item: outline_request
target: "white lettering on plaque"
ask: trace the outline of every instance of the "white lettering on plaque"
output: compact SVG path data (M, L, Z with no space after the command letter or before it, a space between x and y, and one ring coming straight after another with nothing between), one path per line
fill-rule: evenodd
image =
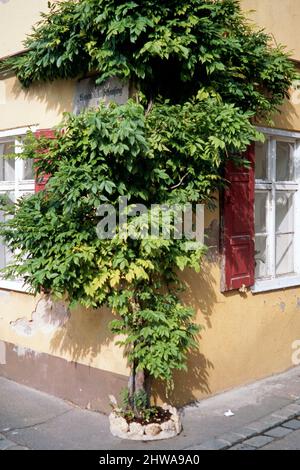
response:
M79 81L76 86L74 104L74 113L79 114L82 110L92 108L97 108L101 101L107 103L114 102L118 104L123 104L127 102L129 98L129 85L124 83L117 78L111 78L102 85L96 85L94 78L88 78Z

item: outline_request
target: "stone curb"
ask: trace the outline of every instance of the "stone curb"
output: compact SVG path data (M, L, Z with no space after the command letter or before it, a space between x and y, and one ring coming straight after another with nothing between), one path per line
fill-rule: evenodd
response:
M248 444L247 441L285 423L300 415L300 400L298 400L293 403L286 406L260 419L246 425L231 432L229 432L208 440L198 445L195 445L191 447L185 448L185 450L227 450L239 444L243 443ZM276 439L275 437L270 439L272 440Z
M0 450L8 450L8 449L13 447L17 445L13 442L7 439L1 439L0 442Z

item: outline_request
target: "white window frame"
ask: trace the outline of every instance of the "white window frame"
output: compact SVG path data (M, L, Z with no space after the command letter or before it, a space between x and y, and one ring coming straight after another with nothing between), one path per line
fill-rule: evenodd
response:
M13 191L17 200L20 195L25 192L34 193L35 184L35 180L23 180L23 161L20 159L16 159L15 164L15 178L14 182L0 182L0 193L4 193L6 191ZM22 151L21 139L25 136L28 131L36 132L38 126L29 126L20 128L0 131L0 143L15 139L15 153L21 153ZM25 285L23 279L10 280L6 280L0 277L0 289L21 292L28 292L29 286Z
M294 169L295 173L293 181L276 183L276 189L282 190L295 191L294 198L294 267L295 273L285 276L275 277L275 258L271 256L271 266L269 266L271 274L270 278L266 279L257 279L252 289L253 293L282 289L291 287L300 286L300 132L293 132L262 127L256 128L266 136L266 138L271 139L270 150L268 153L268 163L269 179L274 182L276 178L276 147L275 140L284 141L295 142L294 163ZM267 212L267 222L268 232L274 233L270 240L269 250L275 254L275 246L274 248L275 235L275 210L273 206ZM260 180L255 180L255 190L270 190L270 185L264 181ZM273 185L273 196L272 198L274 206L275 196L275 185Z

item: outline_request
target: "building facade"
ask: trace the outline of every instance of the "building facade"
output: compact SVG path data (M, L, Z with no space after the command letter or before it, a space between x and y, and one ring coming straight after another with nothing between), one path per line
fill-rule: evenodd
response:
M172 401L178 406L242 384L286 370L300 363L300 280L300 94L295 87L292 98L284 104L280 113L274 117L274 127L260 126L266 137L265 144L257 144L251 149L253 161L252 173L231 174L233 185L227 200L223 198L215 212L205 210L205 232L210 250L200 274L184 273L188 288L185 299L197 309L197 320L203 327L199 350L189 355L188 372L177 373ZM88 311L80 307L70 312L61 304L43 303L25 292L21 281L5 281L0 279L0 374L11 379L67 399L84 407L108 411L108 393L117 394L127 383L129 371L122 352L108 328L112 315L109 310ZM15 76L0 77L0 193L8 193L12 200L35 190L32 167L21 160L3 160L1 156L14 150L22 152L22 138L28 129L36 131L49 130L59 123L64 112L73 112L77 86L76 80L58 81L48 84L35 84L27 90L23 89ZM273 35L274 41L286 44L297 66L300 62L300 33L298 27L300 8L299 0L242 0L242 6L253 21ZM22 40L39 18L39 12L47 9L47 0L0 0L0 59L23 51ZM9 263L10 254L4 245L0 245L0 267ZM162 387L157 383L155 398L163 399Z

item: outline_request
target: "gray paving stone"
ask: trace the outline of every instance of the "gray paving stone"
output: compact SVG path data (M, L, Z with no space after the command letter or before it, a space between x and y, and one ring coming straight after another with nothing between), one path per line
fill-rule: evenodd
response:
M192 446L184 449L186 451L204 450L208 450L205 446L201 445L194 445L196 446Z
M26 447L16 445L12 447L10 447L6 450L15 451L13 450L21 451L25 451L30 450Z
M219 436L218 435L218 439L228 442L228 444L233 445L240 442L244 440L245 436L244 435L239 433L240 432L234 433L236 432L227 432L229 433L225 433Z
M297 409L299 414L300 412L300 403L295 403L297 402L293 403L287 406L290 407L288 408L295 409L297 412Z
M204 400L193 406L185 408L183 420L184 430L181 435L169 441L159 441L151 443L151 450L168 449L187 449L204 450L208 440L214 439L213 448L223 449L237 447L251 450L255 447L244 442L235 442L231 447L228 443L228 433L241 435L247 440L262 433L248 427L249 422L263 422L263 429L273 423L272 428L279 427L274 424L278 416L279 421L289 421L299 416L300 412L299 408L289 404L298 400L300 386L300 367L284 374ZM36 450L100 450L123 450L132 449L133 442L119 440L110 435L107 417L101 414L79 409L58 399L17 384L0 377L0 434L5 433L8 440L14 441L10 448L23 447ZM300 430L291 432L283 438L276 438L262 448L287 448L300 449ZM234 403L240 404L233 419L224 418L224 410L234 407ZM145 444L136 442L133 447L138 450L145 450ZM9 430L18 429L18 436L14 436ZM273 416L272 421L267 422L271 413ZM221 444L217 439L222 435Z
M281 425L285 420L287 418L280 417L273 414L271 414L261 419L251 423L246 426L254 430L258 433L262 433L271 428L275 426Z
M296 419L294 419L284 423L283 426L290 429L295 430L296 430L300 429L300 421Z
M295 408L295 406L299 407L300 405L296 404L297 405L293 404L292 405L288 405L285 407L280 409L273 413L273 416L278 417L276 416L287 419L290 418L292 419L293 418L299 414L299 412L298 408Z
M243 443L239 444L238 444L230 448L229 450L256 450L255 448L250 446Z
M286 436L280 439L275 439L274 441L260 449L261 450L278 450L282 451L285 450L298 450L299 452L300 446L300 430L297 430L290 433Z
M248 424L247 427L254 430L257 433L261 433L268 429L268 427L270 427L273 425L269 425L264 422L265 421L260 420Z
M272 427L281 425L284 421L284 418L281 418L273 414L270 415L258 421L265 423L266 427Z
M300 412L300 404L294 403L291 404L286 406L285 409L290 410L291 414L298 415Z
M201 448L202 447L207 450L220 450L228 448L229 446L228 442L225 441L218 438L216 439L214 439L208 440L201 444Z
M1 439L0 442L0 450L5 450L9 448L10 447L15 446L15 443L7 439Z
M243 442L245 443L242 443L248 445L252 447L259 448L264 446L268 444L273 441L273 438L269 436L258 436L254 437Z
M255 436L257 433L257 431L253 429L251 429L246 426L242 427L237 430L236 431L246 439Z
M285 428L280 426L281 427L278 427L271 429L265 433L267 435L276 438L280 438L284 437L293 431L292 430L292 429Z

